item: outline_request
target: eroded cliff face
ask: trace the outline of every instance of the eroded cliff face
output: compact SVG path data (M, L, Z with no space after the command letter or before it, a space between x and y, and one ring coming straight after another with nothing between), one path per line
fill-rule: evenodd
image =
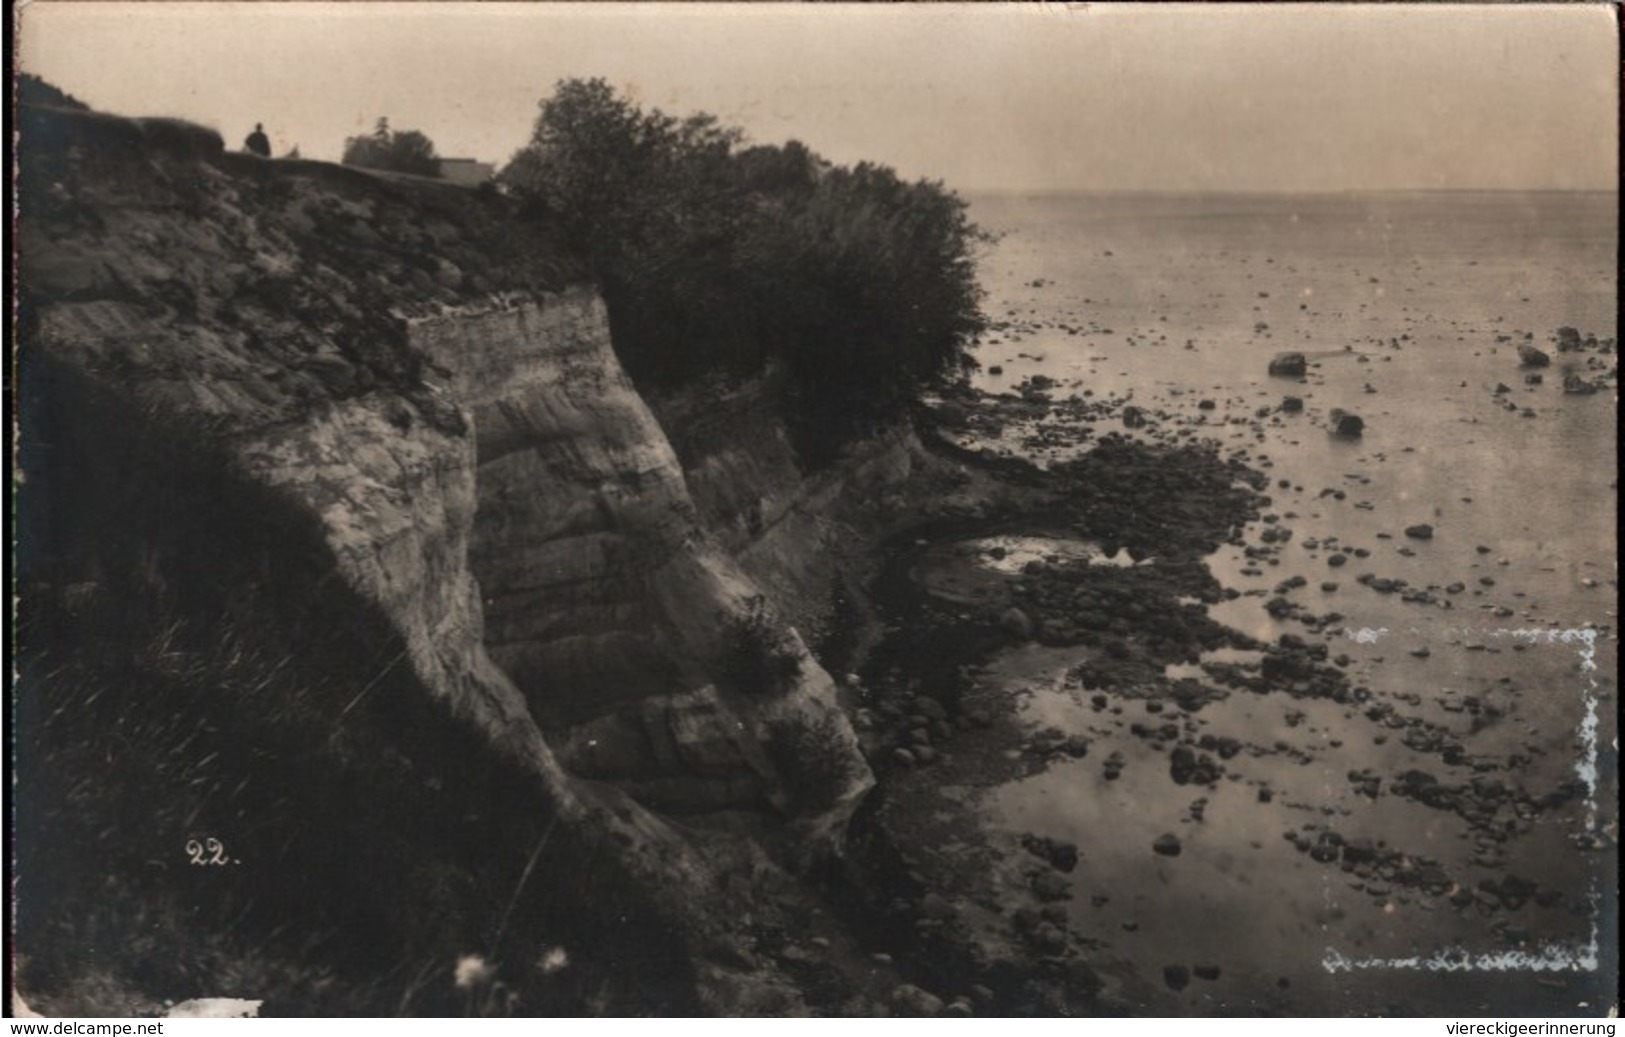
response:
M856 444L836 463L811 474L802 470L780 415L774 410L768 378L720 389L691 390L660 396L652 403L678 454L701 521L736 562L760 587L767 588L778 608L807 640L818 644L843 633L863 606L862 575L873 566L873 547L883 534L907 523L911 480L933 465L911 427L905 423Z
M663 429L616 363L601 300L500 198L440 184L224 154L217 137L194 127L34 109L23 111L23 210L19 231L24 399L45 442L33 453L24 511L39 535L24 545L25 606L38 605L29 648L42 659L105 635L107 615L172 615L200 638L229 623L253 644L291 646L275 677L309 689L287 731L331 730L288 786L296 793L373 769L368 793L334 793L340 806L276 802L284 825L365 814L369 795L425 797L426 809L485 823L479 852L413 845L413 831L389 831L402 847L401 883L448 868L478 906L451 928L499 947L533 924L592 932L596 913L646 912L649 953L686 955L664 980L716 1011L784 1010L795 996L740 947L727 875L762 869L757 844L787 845L794 859L830 849L871 779L827 675L786 622L766 579L798 586L826 539L811 532L821 488L805 486L779 441L766 441L761 461L703 462L686 474ZM50 768L72 748L43 734L24 750L22 798L60 778ZM46 679L23 684L20 723L61 713L59 688ZM722 500L768 497L762 527L739 532ZM24 858L18 896L42 916L59 907ZM454 785L512 773L499 802L469 802ZM284 760L239 716L233 742L261 760ZM174 750L221 767L208 735ZM714 819L747 838L694 835L687 825ZM209 479L172 478L166 459L184 457ZM387 912L392 865L378 864L378 912ZM230 816L217 798L186 816ZM249 780L285 765L242 761ZM160 833L166 855L192 830ZM202 709L232 714L225 690ZM128 516L100 513L138 500Z
M650 806L691 816L731 809L774 812L832 839L871 780L835 698L835 686L793 630L784 629L768 596L705 529L681 466L663 430L615 360L603 303L591 289L577 288L549 297L416 320L409 335L434 367L449 373L448 394L472 410L480 497L470 561L484 597L485 641L491 656L518 685L571 773L616 783ZM757 674L738 655L779 654L783 672Z

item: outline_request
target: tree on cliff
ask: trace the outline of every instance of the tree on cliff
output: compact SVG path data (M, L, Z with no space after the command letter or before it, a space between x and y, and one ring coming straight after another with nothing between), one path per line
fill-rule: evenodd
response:
M380 117L372 134L346 138L342 160L343 164L430 177L440 177L439 162L432 141L423 133L413 130L394 131L390 128L387 118Z
M798 143L742 147L744 134L703 113L682 119L636 107L602 80L564 80L542 105L531 141L505 168L501 179L589 258L603 289L622 360L638 381L670 386L721 372L778 371L800 449L814 462L888 418L934 382L957 375L969 363L966 348L983 325L973 252L982 235L969 220L964 202L938 182L907 183L885 166L836 167Z
M705 114L681 120L658 111L645 112L621 97L602 79L563 81L542 107L531 142L515 155L500 177L512 190L564 232L568 244L589 259L609 307L622 360L636 379L671 384L723 367L749 368L757 361L747 323L721 274L732 266L729 254L741 214L731 174L731 155L741 136Z

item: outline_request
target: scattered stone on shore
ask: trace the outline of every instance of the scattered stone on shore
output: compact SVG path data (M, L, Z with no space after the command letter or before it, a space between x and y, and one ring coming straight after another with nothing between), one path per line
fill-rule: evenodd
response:
M1581 338L1577 329L1571 326L1565 326L1557 329L1556 336L1556 349L1560 352L1575 351L1581 348Z
M1530 373L1525 375L1524 380L1525 384L1533 386L1543 384L1543 375L1536 373Z
M1271 376L1303 378L1307 372L1307 360L1302 352L1286 352L1278 354L1268 362L1268 372Z
M1329 426L1333 435L1342 438L1358 438L1363 435L1364 423L1363 419L1356 415L1335 407L1329 414Z
M1285 413L1301 413L1304 408L1304 402L1301 397L1288 395L1284 397L1279 408Z
M1179 855L1182 851L1182 844L1178 837L1171 833L1165 833L1154 840L1152 848L1155 853L1163 856L1174 857Z
M1011 607L1002 614L999 621L1002 629L1016 639L1026 641L1032 638L1034 628L1032 620L1025 611L1016 607Z
M1404 529L1404 534L1412 539L1425 540L1431 539L1434 533L1434 529L1430 524L1422 523L1409 526Z
M1041 393L1046 392L1056 387L1058 383L1053 378L1041 373L1036 373L1030 376L1017 386L1018 391L1025 395L1029 393Z
M1068 899L1071 897L1071 889L1066 879L1053 871L1043 871L1034 875L1029 882L1034 894L1041 901L1050 902Z
M1550 363L1549 355L1537 348L1526 343L1518 344L1517 350L1521 365L1528 367L1547 367Z
M1206 785L1217 782L1222 776L1223 770L1210 755L1197 753L1187 746L1177 746L1170 755L1170 776L1175 783L1181 785L1191 784Z
M940 1014L945 1006L941 998L913 984L902 984L893 990L890 998L891 1006L897 1014L908 1017L924 1018L935 1017Z
M1121 417L1124 425L1129 428L1143 428L1146 424L1146 418L1142 409L1131 405L1123 408Z
M1163 972L1165 983L1171 990L1180 991L1190 984L1191 973L1188 967L1178 964L1165 966Z
M1060 872L1069 873L1076 869L1079 859L1079 850L1075 844L1027 833L1020 838L1024 848L1034 855L1045 861Z
M1103 767L1103 778L1108 781L1116 781L1120 776L1125 763L1125 758L1121 752L1114 750L1106 760ZM1104 699L1103 695L1096 698Z
M1590 395L1598 392L1598 387L1577 374L1568 374L1563 381L1563 390L1565 394L1576 395Z
M1066 949L1067 939L1066 931L1053 923L1049 922L1043 922L1031 933L1031 940L1036 949L1041 953L1049 955L1055 955L1063 953Z

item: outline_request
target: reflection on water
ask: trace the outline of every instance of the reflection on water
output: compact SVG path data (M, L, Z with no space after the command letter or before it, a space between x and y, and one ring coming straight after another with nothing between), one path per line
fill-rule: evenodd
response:
M1125 568L1140 564L1150 564L1152 560L1147 558L1137 562L1121 547L1116 554L1109 555L1096 543L1081 540L1036 536L995 536L970 542L967 547L976 552L980 564L1001 573L1013 574L1022 572L1032 563L1062 564L1080 561L1090 565L1101 565Z

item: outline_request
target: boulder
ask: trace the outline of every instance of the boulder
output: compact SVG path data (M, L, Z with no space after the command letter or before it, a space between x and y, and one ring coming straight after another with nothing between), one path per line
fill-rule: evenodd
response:
M1182 851L1182 845L1178 837L1170 833L1165 833L1154 840L1152 847L1155 853L1165 856L1174 857L1179 855Z
M1282 401L1280 408L1284 413L1301 413L1304 408L1304 402L1302 398L1297 396L1285 396Z
M1334 407L1329 416L1329 427L1333 435L1343 438L1358 438L1363 435L1364 422L1359 416Z
M1547 367L1550 363L1550 358L1548 354L1533 346L1526 344L1520 344L1517 349L1521 365L1528 367Z
M1307 371L1307 360L1302 352L1288 352L1275 355L1268 364L1268 373L1272 376L1301 378L1305 376Z
M945 1007L942 999L913 984L902 984L893 990L890 999L892 1009L900 1016L922 1018L936 1017Z
M1570 374L1564 377L1563 386L1564 394L1577 395L1589 395L1597 392L1597 386L1587 381L1581 376L1577 374Z
M1208 784L1218 779L1222 773L1214 760L1206 754L1200 754L1186 746L1177 746L1170 755L1170 777L1177 785L1196 784Z
M1044 871L1036 874L1031 878L1030 883L1034 895L1041 901L1049 902L1069 899L1071 895L1070 885L1061 875L1053 871Z
M1404 529L1405 536L1413 539L1426 540L1432 538L1434 531L1433 526L1424 523L1409 526Z
M1556 349L1561 352L1579 350L1582 345L1581 336L1576 328L1568 326L1558 328L1556 335Z
M1377 848L1372 840L1365 838L1348 839L1342 846L1342 859L1351 864L1358 864L1369 863L1376 860L1378 856Z
M1034 931L1032 939L1037 949L1043 953L1052 955L1064 952L1067 944L1066 932L1057 926L1047 922L1042 924Z
M1021 608L1011 607L1002 614L999 621L1001 628L1013 637L1020 640L1030 640L1033 634L1033 624L1031 619Z
M1058 871L1069 873L1075 870L1080 858L1077 846L1070 842L1052 839L1028 833L1021 837L1022 846L1035 856L1044 860Z

